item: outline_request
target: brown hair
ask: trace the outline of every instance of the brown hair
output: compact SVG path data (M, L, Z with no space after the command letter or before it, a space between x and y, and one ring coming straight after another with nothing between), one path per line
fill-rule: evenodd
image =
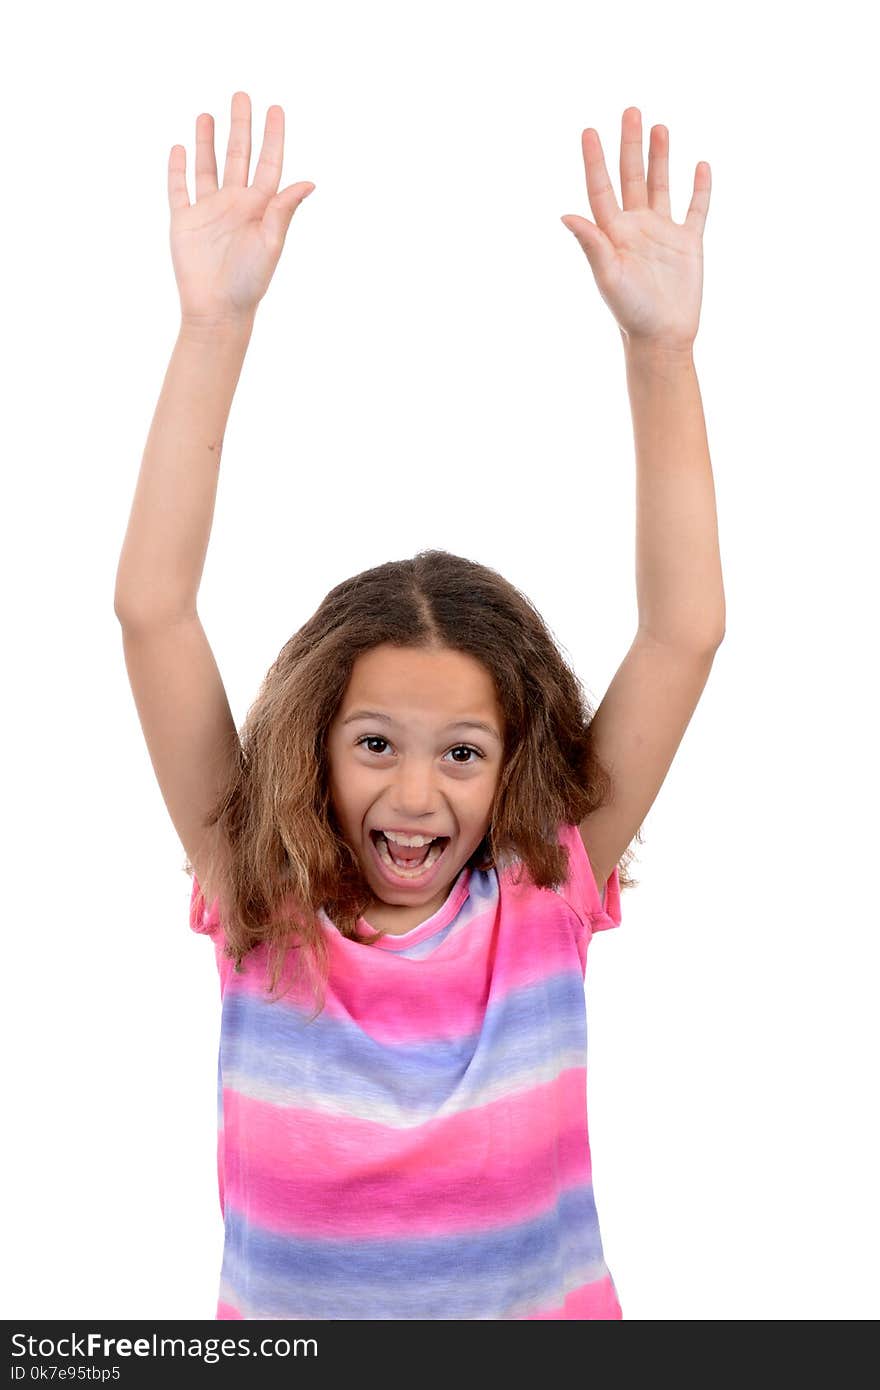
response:
M240 732L240 755L204 823L213 831L200 885L208 905L207 883L218 896L228 955L240 972L243 955L266 942L270 951L271 990L276 990L289 947L316 985L321 1012L328 973L328 945L316 912L322 907L342 936L361 941L356 926L372 895L355 855L342 836L329 798L326 733L342 702L357 656L385 642L404 647L453 649L473 656L491 673L505 721L504 759L487 833L468 863L478 870L519 858L535 886L555 888L567 877L567 854L555 836L558 823L575 824L612 798L612 779L591 748L590 726L594 710L532 601L491 568L442 550L425 550L408 559L387 562L338 583L284 647L268 672ZM636 885L626 870L636 850L630 845L618 864L621 889Z

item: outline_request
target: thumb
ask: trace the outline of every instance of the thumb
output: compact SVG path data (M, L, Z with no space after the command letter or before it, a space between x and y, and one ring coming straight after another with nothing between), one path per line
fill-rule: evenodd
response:
M315 184L308 182L300 182L286 188L272 198L264 213L262 221L268 238L278 244L283 244L288 229L294 213L300 204L314 190Z
M615 259L615 250L609 238L593 223L580 215L566 215L560 219L576 238L581 246L593 271L597 276L608 272Z

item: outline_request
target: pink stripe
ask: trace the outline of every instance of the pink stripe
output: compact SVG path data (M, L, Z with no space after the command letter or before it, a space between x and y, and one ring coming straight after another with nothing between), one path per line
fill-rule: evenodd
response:
M242 1314L230 1304L219 1301L217 1307L216 1320L223 1320L242 1319Z
M501 1001L512 990L533 985L555 974L579 969L573 912L561 899L554 899L540 915L526 909L513 912L496 950L489 939L495 919L492 913L482 914L462 927L455 954L440 962L442 945L431 958L432 968L426 970L427 961L414 960L410 963L391 952L376 953L366 962L361 955L370 950L337 935L330 945L335 957L345 956L334 961L335 995L328 998L326 1013L331 1018L355 1018L370 1036L383 1043L405 1043L462 1037L484 1026L488 992L491 983L490 1005ZM403 989L401 970L409 966Z
M561 1307L534 1313L521 1320L543 1320L547 1319L564 1320L622 1320L622 1311L612 1279L607 1275L601 1279L590 1283L572 1291L566 1298Z
M479 1031L485 1021L487 990L491 979L490 1003L500 1003L511 990L532 986L553 975L579 968L573 911L560 899L552 902L541 915L518 911L496 953L485 939L494 919L492 914L483 914L463 928L466 939L460 942L458 953L436 969L425 970L423 961L408 962L395 954L360 945L338 935L330 938L333 985L328 991L322 1018L350 1022L353 1018L372 1039L388 1045L457 1038ZM227 960L223 986L257 1002L265 1002L267 948L263 945L245 958L245 973L236 975ZM291 968L287 966L280 988L292 985L272 1008L279 1010L290 1009L309 1015L315 1006L306 982L292 982ZM401 968L410 965L405 988L401 989ZM515 956L509 944L517 937ZM438 983L438 972L442 975L442 989Z
M307 1236L376 1237L487 1229L527 1220L551 1208L560 1190L591 1183L591 1161L585 1131L585 1070L573 1067L553 1081L499 1101L427 1123L411 1131L297 1108L281 1108L226 1092L226 1202L266 1230ZM369 1166L352 1185L344 1179L353 1155L369 1155ZM550 1150L540 1137L561 1130ZM234 1139L240 1128L247 1138L241 1150Z

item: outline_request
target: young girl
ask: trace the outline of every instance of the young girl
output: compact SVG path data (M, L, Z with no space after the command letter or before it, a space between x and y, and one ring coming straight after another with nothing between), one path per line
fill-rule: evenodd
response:
M236 92L222 188L218 185L211 116L197 118L195 204L187 199L185 148L174 145L169 162L172 255L181 301L181 327L146 448L118 570L115 601L129 676L154 767L193 876L190 925L213 939L222 999L218 1079L218 1171L225 1240L216 1317L223 1319L620 1319L622 1310L603 1253L593 1193L586 1105L585 964L593 933L618 925L632 844L665 776L711 669L725 619L712 477L692 352L701 301L702 232L709 198L709 166L699 164L686 223L671 221L667 183L668 131L653 127L646 185L639 110L624 111L620 163L624 210L618 207L595 130L582 133L588 195L596 221L565 217L622 332L637 454L637 635L595 715L535 607L493 569L438 549L382 564L339 583L277 656L239 735L195 605L210 531L223 433L257 308L274 272L294 210L315 185L298 182L277 193L283 159L283 109L270 106L253 184L249 187L250 99Z

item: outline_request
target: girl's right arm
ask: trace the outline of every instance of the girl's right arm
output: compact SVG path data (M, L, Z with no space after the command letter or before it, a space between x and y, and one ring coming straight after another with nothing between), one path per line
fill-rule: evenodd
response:
M202 852L216 844L216 830L206 831L203 822L240 747L237 731L221 675L197 611L197 596L212 524L223 433L250 335L247 326L208 336L181 326L146 445L118 568L114 603L121 630L126 668L149 755L169 814L201 885L212 901L216 885L204 883Z
M240 748L237 732L220 674L197 613L197 596L211 532L223 435L259 305L277 264L291 216L312 187L298 183L276 194L282 166L284 122L281 107L270 107L262 151L253 185L247 185L250 150L250 103L246 93L235 93L223 188L218 188L211 116L197 118L196 203L188 204L183 146L173 146L169 163L172 257L180 295L181 323L145 449L117 571L114 606L122 631L126 666L149 753L168 810L195 871L207 845L203 819ZM212 893L199 874L203 892Z

